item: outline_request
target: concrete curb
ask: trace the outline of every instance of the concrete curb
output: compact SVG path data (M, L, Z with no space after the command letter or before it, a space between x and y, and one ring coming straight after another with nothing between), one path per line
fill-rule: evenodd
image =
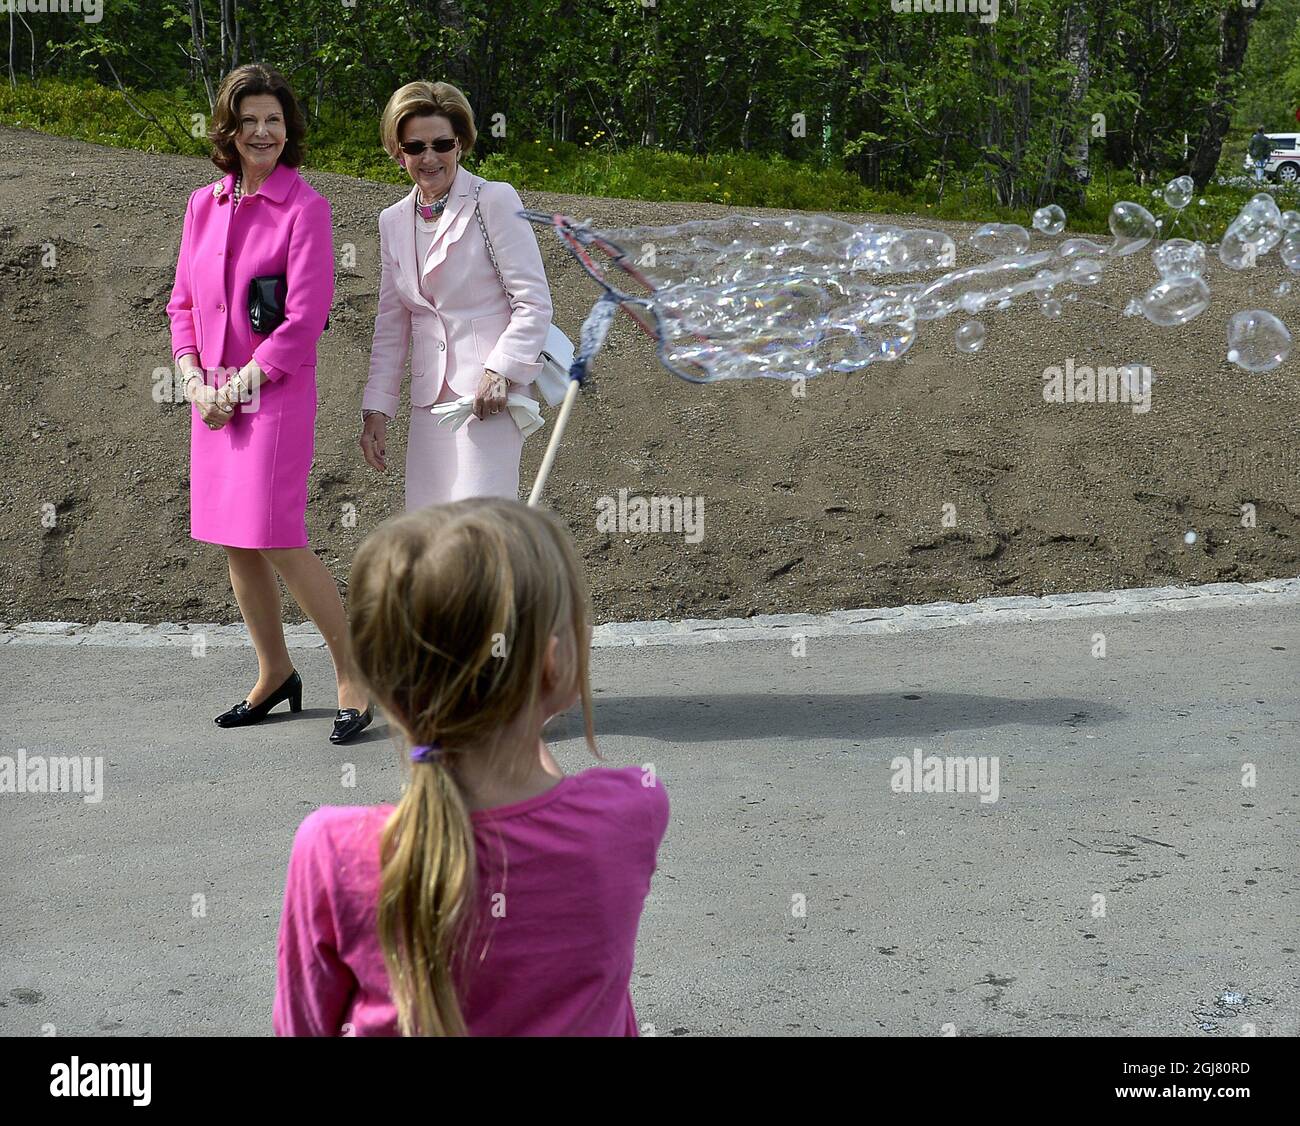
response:
M759 615L752 618L697 619L612 623L594 627L594 648L782 640L797 636L822 637L893 634L965 626L1092 618L1127 614L1261 606L1300 606L1299 577L1243 584L1230 582L1181 587L1173 586L1030 596L990 597L967 603L940 602L896 607L834 611L824 614ZM244 624L98 622L92 625L74 622L32 622L12 624L0 622L0 645L85 645L130 648L171 646L192 648L251 646ZM326 643L313 626L309 623L286 625L285 634L289 648L321 648Z

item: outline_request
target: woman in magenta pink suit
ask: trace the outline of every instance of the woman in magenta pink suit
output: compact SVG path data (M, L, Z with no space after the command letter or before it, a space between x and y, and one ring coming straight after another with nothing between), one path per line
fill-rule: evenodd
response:
M335 666L339 709L331 741L346 741L370 723L372 713L353 666L346 616L334 579L309 547L304 513L314 448L316 346L327 320L335 283L330 204L298 175L306 124L285 78L269 67L255 63L232 71L222 83L212 120L213 162L227 174L222 180L192 193L186 212L174 287L168 307L174 354L185 375L185 396L191 404L191 537L225 548L233 590L257 653L260 676L245 700L215 719L220 727L256 724L278 703L288 701L293 712L301 711L302 683L291 662L283 634L277 572L326 640ZM248 298L253 279L284 279L269 286L282 305L280 322L255 333Z

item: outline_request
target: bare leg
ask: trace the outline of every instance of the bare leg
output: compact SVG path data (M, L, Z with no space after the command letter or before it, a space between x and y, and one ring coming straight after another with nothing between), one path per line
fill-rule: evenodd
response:
M275 572L270 564L257 550L226 547L232 588L256 651L259 667L257 683L247 697L249 707L258 705L290 676L294 668L283 635L279 587Z
M334 578L312 550L306 547L291 549L265 549L261 553L279 573L298 604L311 619L325 640L335 667L339 708L355 708L363 712L368 704L367 695L354 670L347 618Z

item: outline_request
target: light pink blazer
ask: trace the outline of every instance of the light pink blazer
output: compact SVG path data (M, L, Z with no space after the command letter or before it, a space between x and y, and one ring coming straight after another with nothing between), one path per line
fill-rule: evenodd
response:
M540 252L531 224L517 214L524 204L510 183L488 181L459 166L425 262L417 262L414 215L416 189L380 214L381 281L368 377L361 407L396 416L408 353L411 371L410 400L414 407L435 404L446 382L458 396L475 394L485 368L505 376L513 384L530 385L541 368L539 357L554 312ZM474 213L474 191L481 184L479 206L493 244L502 275L515 300L513 309L497 278Z

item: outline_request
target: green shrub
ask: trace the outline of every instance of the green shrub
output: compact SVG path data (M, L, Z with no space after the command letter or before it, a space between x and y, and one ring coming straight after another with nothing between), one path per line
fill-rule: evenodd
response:
M644 147L613 149L601 130L585 130L589 138L581 143L538 140L492 151L492 138L480 136L480 152L467 163L484 177L509 181L519 189L616 198L705 202L735 206L918 215L940 220L1030 222L1028 211L995 206L987 185L948 177L942 199L933 172L908 193L872 190L844 170L797 163L779 155L725 151L699 156ZM197 121L200 134L207 114L206 99L196 90L124 93L87 80L47 79L0 87L0 123L98 143L154 152L209 153L207 139L192 136ZM306 167L391 183L405 182L405 175L379 146L377 120L327 105L309 130ZM1117 168L1096 176L1081 207L1067 208L1070 230L1106 234L1108 212L1115 201L1128 198L1144 204L1159 217L1172 217L1149 185L1138 185L1129 171ZM1246 181L1211 185L1204 194L1206 205L1193 202L1171 230L1187 237L1215 240L1255 188ZM1227 176L1240 176L1240 152L1226 145L1221 170Z

